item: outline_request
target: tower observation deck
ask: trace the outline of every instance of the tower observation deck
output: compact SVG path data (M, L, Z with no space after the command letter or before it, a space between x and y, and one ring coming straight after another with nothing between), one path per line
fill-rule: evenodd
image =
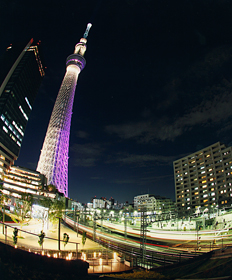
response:
M46 176L48 184L52 184L56 186L57 189L67 197L68 195L68 163L69 141L72 111L77 80L80 73L84 68L86 63L84 56L86 50L87 36L92 24L89 23L83 37L75 47L74 53L67 57L66 64L66 72L56 99L47 130L40 156L37 167L37 171Z

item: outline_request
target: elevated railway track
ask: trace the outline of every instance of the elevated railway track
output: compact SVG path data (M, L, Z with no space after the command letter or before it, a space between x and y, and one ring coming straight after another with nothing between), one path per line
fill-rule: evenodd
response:
M72 217L66 215L63 219L66 224L76 230L81 233L85 231L88 238L94 240L105 247L117 252L124 258L128 261L132 262L137 265L141 265L145 262L147 267L156 267L158 266L172 264L192 259L202 254L201 252L188 252L187 250L183 250L171 247L167 245L161 240L158 242L149 238L145 244L146 246L146 251L145 255L141 261L140 240L140 235L128 232L127 238L125 238L120 230L112 228L108 229L108 233L106 227L104 231L102 231L102 228L97 227L94 231L92 227L75 222Z

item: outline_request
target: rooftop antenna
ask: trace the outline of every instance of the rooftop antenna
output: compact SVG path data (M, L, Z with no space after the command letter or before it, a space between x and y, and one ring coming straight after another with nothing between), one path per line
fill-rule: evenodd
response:
M93 24L89 23L88 22L87 27L83 36L83 38L87 39L88 35L89 32L91 27L93 26L91 25Z

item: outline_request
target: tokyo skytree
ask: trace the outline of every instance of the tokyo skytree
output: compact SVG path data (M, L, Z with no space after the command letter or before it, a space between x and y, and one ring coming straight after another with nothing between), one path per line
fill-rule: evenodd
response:
M78 77L80 73L84 68L86 63L84 56L86 49L87 37L92 24L89 23L83 36L75 47L74 53L67 57L66 64L66 72L57 97L51 116L46 134L37 167L37 171L46 176L47 180L47 184L55 185L57 189L67 197L68 197L68 163L69 141L72 111L75 92Z

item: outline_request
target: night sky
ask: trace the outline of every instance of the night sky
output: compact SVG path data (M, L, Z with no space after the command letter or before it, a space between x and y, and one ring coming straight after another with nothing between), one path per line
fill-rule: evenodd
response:
M19 158L15 164L36 170L37 164L53 106L65 73L65 65L66 57L73 53L75 45L83 35L88 21L93 24L89 34L85 57L87 62L86 67L79 76L74 103L71 128L69 159L69 197L82 202L89 202L93 196L111 198L123 202L127 201L132 202L134 196L146 193L165 196L175 200L175 189L172 162L218 141L232 146L232 0L117 0L59 1L1 1L0 8L0 48L1 54L11 42L18 41L40 40L47 69L29 120Z

